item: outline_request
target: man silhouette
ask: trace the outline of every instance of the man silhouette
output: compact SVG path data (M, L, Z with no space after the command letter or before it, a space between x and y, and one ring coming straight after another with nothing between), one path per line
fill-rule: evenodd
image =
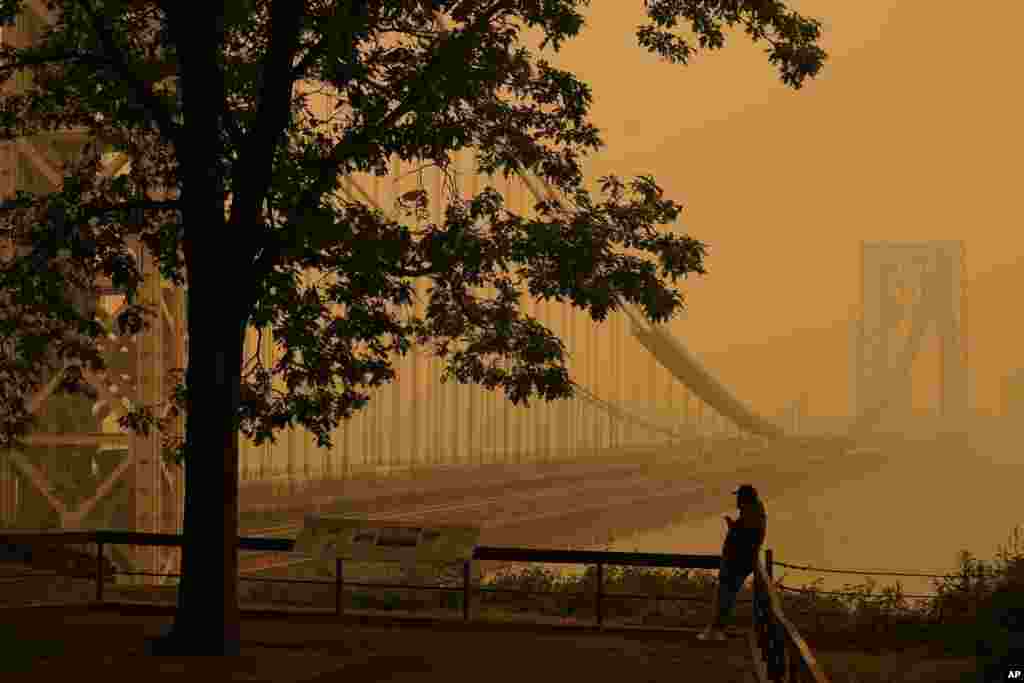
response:
M724 515L728 530L723 546L719 574L719 583L714 602L712 623L698 637L702 640L726 640L724 629L735 607L737 595L746 580L752 573L766 534L766 511L753 485L744 484L734 491L740 515L736 520Z

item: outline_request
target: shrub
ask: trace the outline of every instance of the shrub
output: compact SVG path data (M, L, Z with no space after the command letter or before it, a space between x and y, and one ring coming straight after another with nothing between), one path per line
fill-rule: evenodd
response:
M980 596L977 621L976 654L987 675L994 674L1010 663L1019 664L1024 653L1024 555L1019 526L1014 531L1008 545L1000 548L999 556L995 563L995 578L989 590Z

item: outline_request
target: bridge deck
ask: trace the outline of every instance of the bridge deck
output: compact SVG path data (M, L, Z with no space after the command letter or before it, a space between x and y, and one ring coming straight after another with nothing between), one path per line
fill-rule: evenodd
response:
M430 683L553 681L658 681L681 680L751 683L756 680L745 634L737 631L726 643L702 643L694 630L596 630L539 624L486 623L351 616L340 622L333 616L246 617L242 622L243 656L227 660L143 657L146 637L156 635L171 618L145 610L122 608L118 611L93 611L82 608L37 608L33 610L0 610L0 627L17 622L17 639L44 650L48 642L59 641L61 656L35 660L16 673L0 662L4 681L71 680L87 671L89 677L111 683L176 680L193 673L217 680L283 683L313 681L382 681Z

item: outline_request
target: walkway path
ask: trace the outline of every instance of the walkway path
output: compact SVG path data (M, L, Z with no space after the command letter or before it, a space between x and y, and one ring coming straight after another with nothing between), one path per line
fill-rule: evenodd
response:
M488 683L590 682L639 683L671 681L703 681L749 683L756 681L745 636L736 635L726 643L702 643L691 630L602 632L537 625L464 624L457 622L405 621L397 629L395 620L366 619L364 624L351 620L340 623L332 617L306 616L244 619L242 657L221 660L145 656L144 638L155 634L170 621L166 616L87 611L83 608L38 608L34 610L0 610L0 629L6 639L14 621L20 651L64 655L26 660L19 673L8 670L9 662L0 664L5 683L46 680L78 680L83 677L115 683L131 683L182 680L181 676L200 675L206 680L281 683L324 681L373 681L403 683Z

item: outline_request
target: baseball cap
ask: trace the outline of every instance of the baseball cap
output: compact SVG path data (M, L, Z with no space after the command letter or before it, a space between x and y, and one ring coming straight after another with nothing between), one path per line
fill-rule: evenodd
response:
M734 494L741 497L756 497L757 495L756 489L750 484L743 484L733 491L733 495Z

